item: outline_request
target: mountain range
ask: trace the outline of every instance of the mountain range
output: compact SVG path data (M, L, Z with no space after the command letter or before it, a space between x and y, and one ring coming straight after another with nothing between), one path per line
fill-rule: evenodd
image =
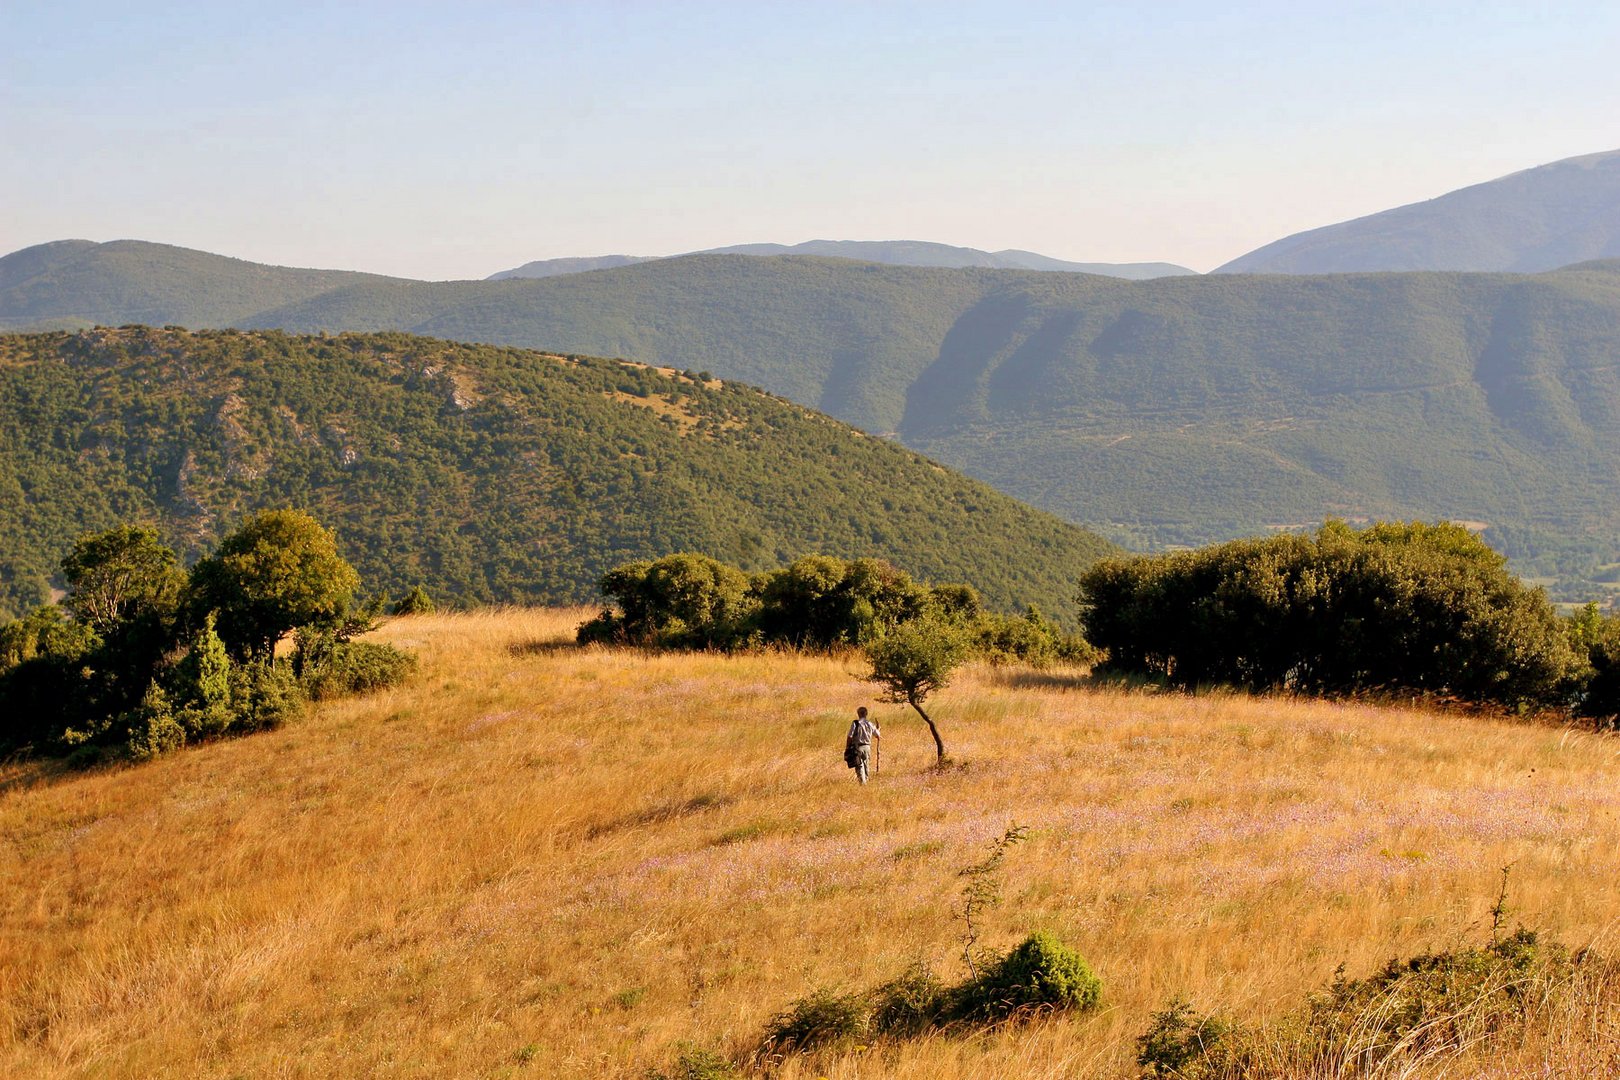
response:
M1591 260L1620 258L1620 150L1557 161L1427 200L1289 236L1226 263L1216 273L1286 273L1293 274L1425 270L1536 272Z
M1011 249L993 252L921 241L848 241L814 240L794 245L758 243L708 249L687 254L738 254L759 256L810 255L841 258L892 265L928 267L1017 269L1094 274L1136 280L1196 273L1185 267L1161 262L1115 264L1064 261L1033 252ZM515 278L541 278L630 265L665 257L610 255L606 256L539 260L491 275L488 280Z

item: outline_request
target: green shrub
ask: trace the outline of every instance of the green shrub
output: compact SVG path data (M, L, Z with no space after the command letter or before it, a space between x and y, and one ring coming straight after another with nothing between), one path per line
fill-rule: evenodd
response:
M1229 1027L1213 1017L1199 1015L1188 1002L1175 998L1161 1012L1154 1014L1150 1027L1137 1039L1138 1058L1143 1078L1173 1077L1187 1080L1204 1075L1207 1066L1212 1064L1216 1049Z
M416 671L417 657L386 644L370 642L336 642L324 651L319 663L308 663L303 667L302 680L307 693L314 701L370 692L399 684Z
M204 738L222 734L235 720L230 693L230 662L223 642L216 633L214 616L211 612L194 638L186 655L175 668L172 684L178 708L177 717L190 736Z
M392 607L392 614L399 616L422 614L431 614L436 610L436 606L431 597L421 585L415 585Z
M289 665L283 661L271 664L249 663L233 667L231 673L231 697L235 714L234 726L244 731L268 730L297 718L303 714L307 701L305 691Z
M941 982L927 963L919 961L897 978L879 987L873 992L870 1025L874 1033L894 1037L908 1037L937 1026L951 1010L954 991Z
M1198 1016L1185 1002L1173 1001L1136 1041L1144 1077L1176 1077L1182 1080L1228 1080L1260 1076L1400 1074L1404 1065L1457 1054L1525 1020L1530 1011L1568 992L1597 960L1589 952L1573 958L1559 943L1544 941L1534 930L1524 929L1486 946L1469 946L1390 962L1382 971L1363 979L1349 980L1341 972L1324 990L1311 996L1303 1009L1262 1031ZM1599 964L1593 977L1608 982L1613 970Z
M648 1070L647 1080L733 1080L740 1075L735 1065L718 1052L697 1046L683 1045L678 1052L676 1060L669 1070Z
M1039 668L1058 663L1089 664L1096 660L1096 651L1080 636L1067 634L1056 624L1046 618L1036 606L1030 605L1022 616L1015 616L987 613L980 616L974 629L973 642L975 654L992 664L1022 664Z
M847 1045L864 1037L869 1030L871 1012L866 996L860 994L840 995L824 989L796 1002L769 1022L760 1050L765 1059L779 1059L787 1054L822 1048Z
M1102 984L1081 956L1061 943L1055 936L1043 931L1034 934L986 969L979 979L963 988L961 1008L969 1016L997 1017L1033 1010L1093 1009L1100 1003Z
M135 761L146 761L179 748L186 743L186 731L176 715L168 696L154 680L149 686L139 705L126 719L128 734L124 752Z

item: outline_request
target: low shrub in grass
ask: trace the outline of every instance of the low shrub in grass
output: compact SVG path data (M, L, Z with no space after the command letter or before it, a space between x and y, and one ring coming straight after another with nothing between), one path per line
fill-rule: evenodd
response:
M824 989L798 1001L770 1021L760 1045L760 1056L766 1060L779 1060L789 1054L849 1045L866 1036L870 1030L871 1008L868 996L863 994L841 995Z
M1200 1014L1185 1000L1173 999L1162 1012L1153 1015L1151 1025L1137 1040L1138 1055L1137 1062L1141 1067L1143 1080L1162 1078L1185 1078L1201 1075L1197 1070L1207 1070L1214 1064L1228 1027L1222 1020Z
M646 1080L734 1080L741 1075L734 1064L718 1052L698 1046L684 1045L679 1048L675 1062L666 1070L650 1069L646 1075Z
M998 1018L1029 1011L1088 1010L1100 1004L1102 984L1084 959L1049 933L1042 931L1033 934L1011 951L987 967L980 977L962 988L959 1009L967 1017Z
M1136 1041L1143 1078L1174 1077L1184 1080L1260 1080L1308 1075L1396 1075L1415 1062L1454 1056L1510 1032L1529 1019L1532 1011L1571 991L1584 971L1602 966L1589 952L1576 956L1532 930L1522 928L1512 935L1483 946L1469 946L1392 961L1372 976L1351 980L1339 974L1325 989L1311 996L1302 1009L1262 1031L1201 1016L1184 1002L1174 1000Z
M304 685L311 699L320 700L370 692L399 684L416 671L417 658L390 645L372 642L335 642L325 650L319 661L306 666L303 675Z
M953 990L939 979L928 964L919 961L894 980L880 986L872 993L870 1026L873 1033L893 1037L910 1037L939 1025L952 1010Z
M791 1054L845 1047L868 1038L906 1039L934 1031L964 1031L1034 1012L1093 1009L1101 999L1101 983L1080 955L1047 932L1036 933L985 969L978 978L953 986L945 985L925 963L918 963L894 979L866 992L840 995L825 989L797 1002L770 1022L755 1057L766 1065L779 1063Z
M283 661L272 664L249 663L234 666L230 673L231 699L236 716L235 726L243 732L272 729L301 716L306 708L307 700L304 688L287 663Z

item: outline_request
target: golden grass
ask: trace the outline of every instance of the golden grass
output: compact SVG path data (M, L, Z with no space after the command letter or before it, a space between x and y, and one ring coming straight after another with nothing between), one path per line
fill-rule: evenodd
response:
M854 658L675 656L560 648L585 611L499 611L395 619L378 636L419 651L423 672L409 687L318 708L281 731L192 749L138 768L44 777L13 769L0 806L0 1077L640 1076L682 1040L733 1050L748 1045L771 1015L814 988L865 989L922 957L959 976L958 872L1013 820L1035 831L1006 861L1006 904L990 914L987 942L1004 946L1043 926L1085 953L1105 982L1106 1010L963 1039L933 1038L784 1067L784 1078L1134 1076L1134 1037L1171 994L1254 1020L1287 1012L1343 963L1356 976L1392 957L1480 938L1505 864L1518 917L1578 946L1601 936L1620 911L1619 741L1587 733L1402 709L1218 695L1192 697L1091 689L1068 677L970 670L937 698L937 718L959 770L934 772L927 730L897 707L874 709L886 732L882 775L862 790L841 763L842 736L854 706L872 699ZM1614 994L1576 994L1489 1061L1425 1063L1411 1075L1531 1077L1605 1074L1616 1058Z

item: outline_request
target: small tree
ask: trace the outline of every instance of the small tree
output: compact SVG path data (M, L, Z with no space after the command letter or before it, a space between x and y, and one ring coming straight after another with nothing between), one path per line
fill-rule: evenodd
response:
M865 651L872 668L869 680L883 687L882 699L890 703L910 705L926 723L935 742L938 762L944 764L945 749L936 725L923 708L923 703L937 690L946 686L953 671L967 655L968 643L960 627L935 617L925 617L900 624L867 646Z
M334 536L309 514L293 510L274 510L258 513L222 541L215 554L197 564L192 573L192 605L197 612L217 611L219 632L233 659L270 660L277 642L289 631L304 626L337 626L360 584L356 570L338 553Z
M60 564L69 589L64 605L80 621L103 635L140 614L172 614L185 581L175 554L152 528L121 526L110 530L81 537Z

